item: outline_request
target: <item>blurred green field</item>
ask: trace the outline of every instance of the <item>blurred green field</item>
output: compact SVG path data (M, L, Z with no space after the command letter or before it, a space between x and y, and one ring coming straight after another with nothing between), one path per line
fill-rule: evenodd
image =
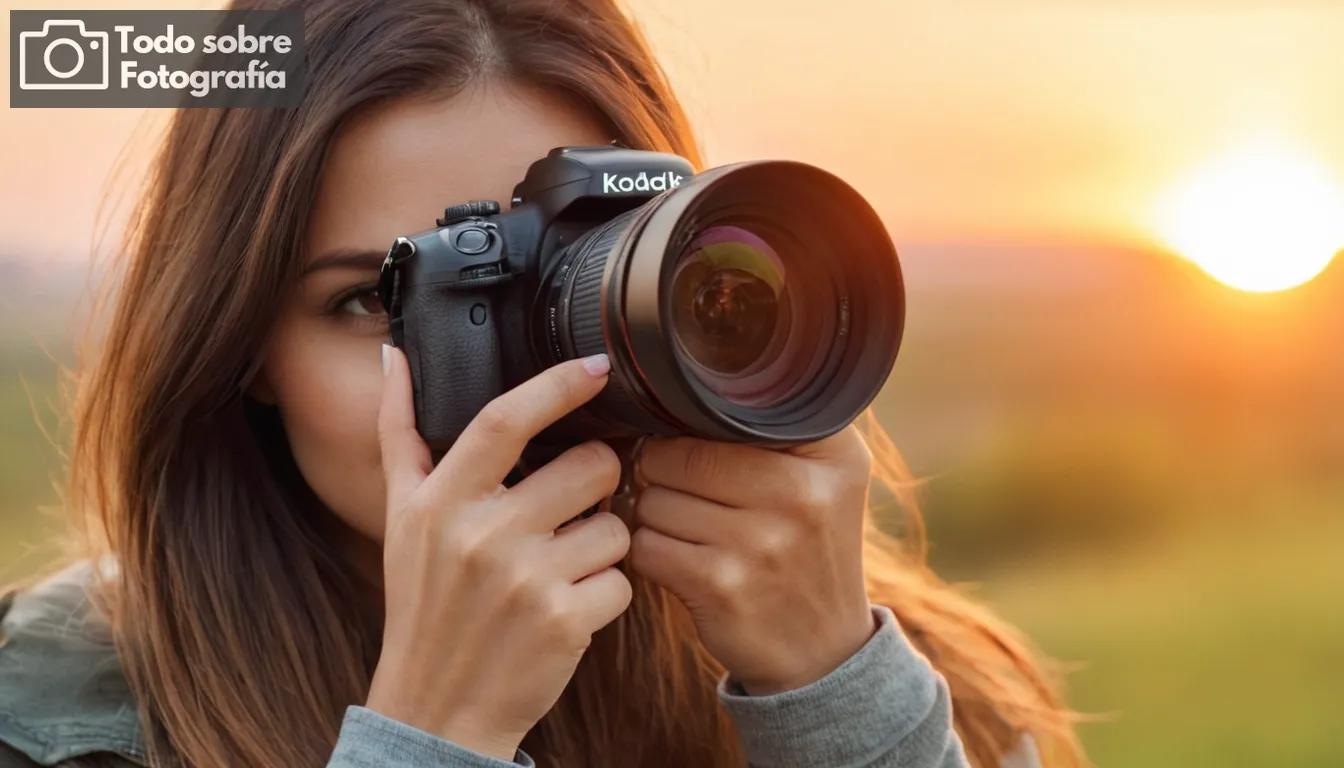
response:
M1138 557L1132 552L1042 562L988 581L979 592L1057 658L1083 662L1071 677L1071 702L1078 711L1111 715L1108 721L1083 726L1082 733L1093 758L1102 766L1265 768L1284 766L1323 768L1344 765L1344 733L1339 726L1339 697L1344 685L1344 571L1339 562L1339 542L1344 540L1344 523L1336 518L1282 526L1269 519L1255 530L1189 531Z
M60 554L53 537L61 530L62 519L58 510L60 475L60 419L57 405L56 362L33 342L19 337L0 342L0 490L0 583L29 575Z
M1332 293L1250 303L1153 290L1144 296L1142 317L1127 313L1133 294L1063 298L914 295L907 338L896 373L874 407L925 483L922 491L936 569L955 582L966 582L1053 656L1080 665L1069 677L1073 708L1109 718L1082 728L1095 764L1109 768L1337 768L1344 765L1344 737L1338 706L1344 683L1344 412L1344 346L1337 322L1342 289ZM54 362L23 334L9 334L0 351L0 580L27 576L55 555L56 521L36 508L56 503L57 452L37 426L58 430Z

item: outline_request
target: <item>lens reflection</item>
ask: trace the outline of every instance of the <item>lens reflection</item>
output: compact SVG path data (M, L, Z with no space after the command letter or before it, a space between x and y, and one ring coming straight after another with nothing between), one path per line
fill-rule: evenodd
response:
M739 374L761 359L781 325L787 323L787 317L781 317L781 294L784 288L783 267L775 253L762 239L739 227L721 226L708 229L693 242L675 269L671 296L674 334L690 359L713 372L724 375Z
M687 248L674 269L670 299L673 334L692 370L711 391L737 404L758 406L768 404L786 388L790 365L786 353L793 348L794 317L784 263L775 249L759 235L741 226L720 225L705 229Z

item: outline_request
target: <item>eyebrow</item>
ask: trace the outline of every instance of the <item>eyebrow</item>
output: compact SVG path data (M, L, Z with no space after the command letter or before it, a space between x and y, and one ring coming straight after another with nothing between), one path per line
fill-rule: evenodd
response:
M306 277L313 273L326 269L361 269L370 270L380 268L386 256L386 251L379 251L348 249L340 249L327 252L315 258L305 266L300 276L302 278Z

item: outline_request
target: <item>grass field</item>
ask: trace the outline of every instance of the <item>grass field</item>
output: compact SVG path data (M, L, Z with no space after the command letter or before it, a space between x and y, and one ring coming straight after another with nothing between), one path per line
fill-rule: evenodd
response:
M1331 768L1344 764L1344 731L1340 727L1339 697L1344 685L1344 572L1338 544L1344 540L1344 522L1336 515L1282 526L1271 519L1255 531L1188 531L1140 555L1130 552L1040 563L987 581L980 593L1057 658L1083 663L1071 676L1071 704L1082 712L1111 715L1108 721L1083 726L1086 745L1099 765L1168 768L1206 766L1224 768Z
M61 518L55 507L59 500L60 466L60 427L57 408L56 365L39 347L27 345L17 348L12 344L7 348L0 346L0 490L0 581L27 576L59 553L52 538L61 528Z

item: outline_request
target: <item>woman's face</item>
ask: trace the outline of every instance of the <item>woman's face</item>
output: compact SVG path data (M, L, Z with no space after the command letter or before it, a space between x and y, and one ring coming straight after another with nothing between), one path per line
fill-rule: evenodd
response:
M306 272L279 321L266 355L262 376L251 392L257 399L277 405L299 467L312 489L338 518L368 539L381 542L384 526L384 487L376 425L382 381L379 345L387 339L387 322L375 290L382 257L395 237L431 228L446 206L473 200L498 200L505 206L529 165L555 146L605 144L611 138L587 117L535 92L502 84L477 87L448 100L395 102L352 119L340 132L328 160L307 232Z

